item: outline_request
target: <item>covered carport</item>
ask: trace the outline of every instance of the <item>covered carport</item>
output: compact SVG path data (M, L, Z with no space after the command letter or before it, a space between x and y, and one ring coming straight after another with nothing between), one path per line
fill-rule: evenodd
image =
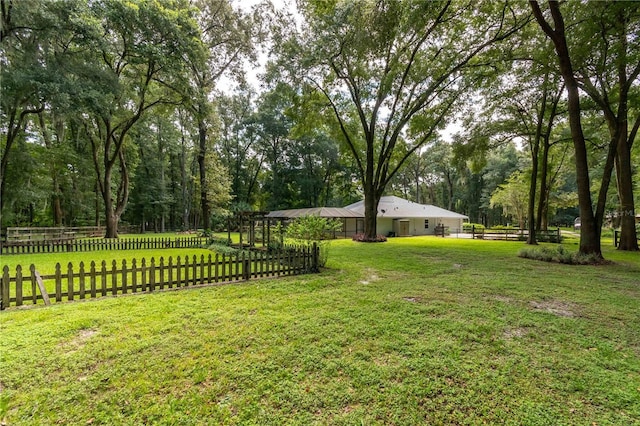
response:
M285 225L290 221L303 216L316 216L324 218L340 220L342 223L342 229L339 231L333 230L331 235L327 236L333 238L349 238L356 234L364 231L364 215L353 210L339 207L318 207L312 208L293 209L273 211L266 215L267 219L280 220Z

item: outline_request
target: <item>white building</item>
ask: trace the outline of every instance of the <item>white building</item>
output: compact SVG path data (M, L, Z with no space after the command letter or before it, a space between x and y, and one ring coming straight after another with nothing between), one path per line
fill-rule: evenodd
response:
M377 220L377 234L387 236L391 235L400 236L425 235L433 235L436 226L441 225L449 229L451 233L462 232L462 224L469 217L436 206L419 204L394 196L383 196L379 202ZM355 234L364 232L364 200L342 208L314 208L272 211L266 217L284 220L289 220L308 215L337 219L341 220L343 224L342 230L335 232L333 237L350 237Z
M413 235L432 235L436 226L441 225L447 227L451 233L462 232L463 221L470 219L464 215L431 205L426 205L413 202L394 196L382 196L378 205L377 224L377 234L384 235L408 236ZM344 207L364 216L364 200Z

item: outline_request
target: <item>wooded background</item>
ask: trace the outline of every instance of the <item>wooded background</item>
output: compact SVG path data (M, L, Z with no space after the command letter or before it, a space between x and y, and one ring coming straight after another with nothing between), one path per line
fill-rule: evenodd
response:
M546 227L571 223L579 214L578 185L586 166L589 201L595 220L617 226L625 216L634 218L640 196L640 148L633 144L639 127L640 7L636 2L555 3L410 1L350 2L301 1L296 12L263 1L248 11L227 0L162 1L2 0L1 61L1 226L107 226L107 236L116 236L119 221L158 231L221 227L229 211L342 206L366 197L395 194L420 203L433 204L468 215L473 223ZM567 94L567 73L557 58L564 39L578 93L584 152L576 148ZM247 81L247 71L258 66L258 58L267 64L258 84Z

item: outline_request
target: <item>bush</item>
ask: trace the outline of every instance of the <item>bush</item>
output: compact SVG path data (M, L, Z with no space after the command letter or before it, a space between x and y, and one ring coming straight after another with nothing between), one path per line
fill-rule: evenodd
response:
M545 246L541 247L526 247L521 249L518 255L519 257L542 261L574 265L586 265L601 264L603 260L599 257L594 255L587 255L576 252L571 252L567 250L561 245L560 245L553 248Z
M230 255L234 255L239 254L243 251L234 248L226 244L212 243L214 244L210 244L207 248L212 251L219 254Z
M342 226L341 222L335 219L331 219L308 215L297 218L288 225L285 231L286 237L293 240L295 244L301 245L307 247L311 247L314 243L319 247L318 267L325 267L329 254L329 241L324 239L327 234L332 235L334 231L340 230Z
M475 230L477 231L480 231L485 229L485 226L481 224L473 223L463 223L463 232L468 233L472 232L472 230L475 226Z
M368 239L364 233L358 233L358 234L353 235L352 240L358 242L385 242L387 241L387 237L383 235L377 234L379 235L376 235L375 239Z
M519 230L519 228L518 227L503 225L499 225L491 227L491 229L496 230ZM477 226L476 229L478 229Z

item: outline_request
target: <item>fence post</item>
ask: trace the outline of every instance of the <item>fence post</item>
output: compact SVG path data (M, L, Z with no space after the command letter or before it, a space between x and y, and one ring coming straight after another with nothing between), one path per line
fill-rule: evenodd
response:
M6 264L3 269L3 274L2 278L0 282L0 310L5 310L9 305L9 298L10 290L9 292L10 284L9 272L9 268Z
M314 242L313 245L312 266L312 271L315 272L319 272L319 248L316 242Z
M57 263L55 269L55 286L56 298L56 302L62 302L62 284L61 271L61 267L60 263Z
M155 276L156 272L155 259L153 256L150 261L149 272L149 291L151 292L155 291Z
M249 254L249 259L245 258L245 254L243 251L242 256L242 276L244 281L248 281L250 277L250 267L251 269L250 262L250 251Z
M618 247L618 231L616 230L614 230L614 247Z

